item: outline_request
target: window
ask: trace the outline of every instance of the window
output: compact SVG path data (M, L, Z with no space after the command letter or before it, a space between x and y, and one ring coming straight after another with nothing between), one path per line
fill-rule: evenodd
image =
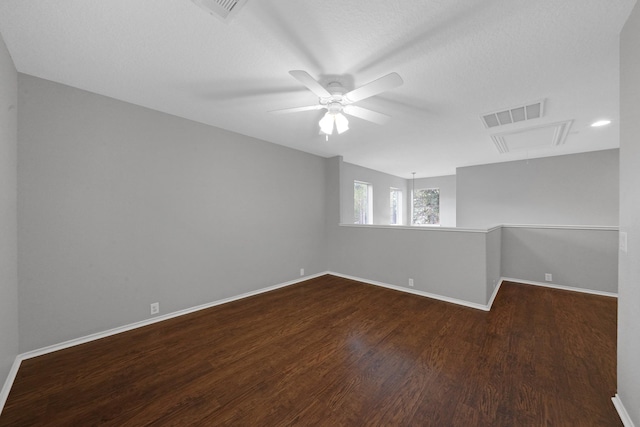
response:
M402 190L395 188L390 188L390 224L395 225L401 225L403 221L402 218Z
M433 188L429 189L419 189L414 191L412 205L412 224L417 225L439 225L439 200L440 192L439 188Z
M354 181L354 224L372 224L373 199L372 194L372 185L366 182Z

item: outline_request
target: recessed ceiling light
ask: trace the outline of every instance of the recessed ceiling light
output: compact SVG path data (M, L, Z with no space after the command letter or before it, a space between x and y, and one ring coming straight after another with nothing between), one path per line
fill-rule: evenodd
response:
M612 122L609 120L599 120L591 124L591 127L599 127L608 125Z

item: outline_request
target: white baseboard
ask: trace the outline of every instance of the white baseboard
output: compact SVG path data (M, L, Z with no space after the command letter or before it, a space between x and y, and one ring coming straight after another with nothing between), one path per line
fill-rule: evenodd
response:
M503 279L500 279L493 292L487 304L487 311L490 311L494 302L495 299L501 287Z
M635 427L635 426L621 400L617 393L612 399L612 401L617 411L622 422L625 427Z
M507 281L526 284L613 297L617 297L617 294L531 281L511 278L501 278L488 303L485 305L413 289L329 271L325 271L314 275L306 276L290 281L227 298L159 316L97 333L92 334L42 348L20 354L16 358L2 389L0 393L0 414L3 409L22 361L35 357L96 340L149 325L198 311L285 287L328 274L377 286L468 307L489 312L503 281ZM630 424L625 423L625 427L634 427L617 395L612 399L622 419L624 412Z
M294 280L263 288L227 298L196 306L152 318L100 332L81 337L38 349L21 354L22 360L28 359L96 340L163 321L219 305L227 303L275 290L328 274L327 272L322 272L317 274L305 276Z
M16 356L16 357L2 388L0 391L0 414L1 414L10 392L12 386L18 372L21 363L23 359L20 355Z
M501 277L501 283L505 281L518 283L537 286L546 287L556 289L590 294L609 297L617 298L618 294L616 293L594 290L582 288L559 285L548 282L539 282L527 280L513 278Z
M328 272L328 274L347 279L358 281L364 283L387 288L403 292L421 296L442 301L464 306L489 312L490 306L458 299L440 295L394 285L376 281L366 279L334 272Z
M20 354L16 358L2 389L0 392L0 413L2 412L21 363L24 360L50 353L103 338L156 323L173 318L216 306L256 295L278 289L328 274L328 272L322 272L317 274L305 276L294 280L263 288L235 296L159 316L97 333L81 337L35 350Z
M489 301L486 305L403 287L339 273L326 271L314 275L306 276L290 281L227 298L159 316L97 333L92 334L49 346L24 353L19 355L20 360L24 360L78 345L166 320L241 299L278 289L328 274L412 294L439 300L485 311L489 311L501 286L502 282L506 281L592 294L617 298L617 294L613 293L585 289L512 278L501 278Z

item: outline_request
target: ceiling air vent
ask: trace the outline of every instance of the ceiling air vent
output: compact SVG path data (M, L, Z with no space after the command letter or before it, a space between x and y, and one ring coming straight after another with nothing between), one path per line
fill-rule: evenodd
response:
M542 117L544 106L544 100L534 102L495 112L488 113L481 116L482 121L486 128L491 128L538 118Z
M225 22L229 22L245 4L247 0L191 0L197 5L209 13Z

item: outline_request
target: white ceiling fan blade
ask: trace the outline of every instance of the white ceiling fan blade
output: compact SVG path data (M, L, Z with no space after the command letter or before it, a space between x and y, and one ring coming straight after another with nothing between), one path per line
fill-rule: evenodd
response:
M357 106L353 105L348 105L344 107L343 112L346 114L356 117L381 125L383 125L387 123L391 117L387 115Z
M300 70L292 70L288 73L295 78L320 98L327 98L332 95L319 83L309 75L306 71Z
M270 113L279 114L283 114L299 112L306 111L314 110L318 110L326 107L322 106L324 105L317 104L317 105L298 107L282 109L275 110L269 111Z
M402 78L396 73L391 73L347 93L344 97L351 103L356 102L394 88L403 84Z

